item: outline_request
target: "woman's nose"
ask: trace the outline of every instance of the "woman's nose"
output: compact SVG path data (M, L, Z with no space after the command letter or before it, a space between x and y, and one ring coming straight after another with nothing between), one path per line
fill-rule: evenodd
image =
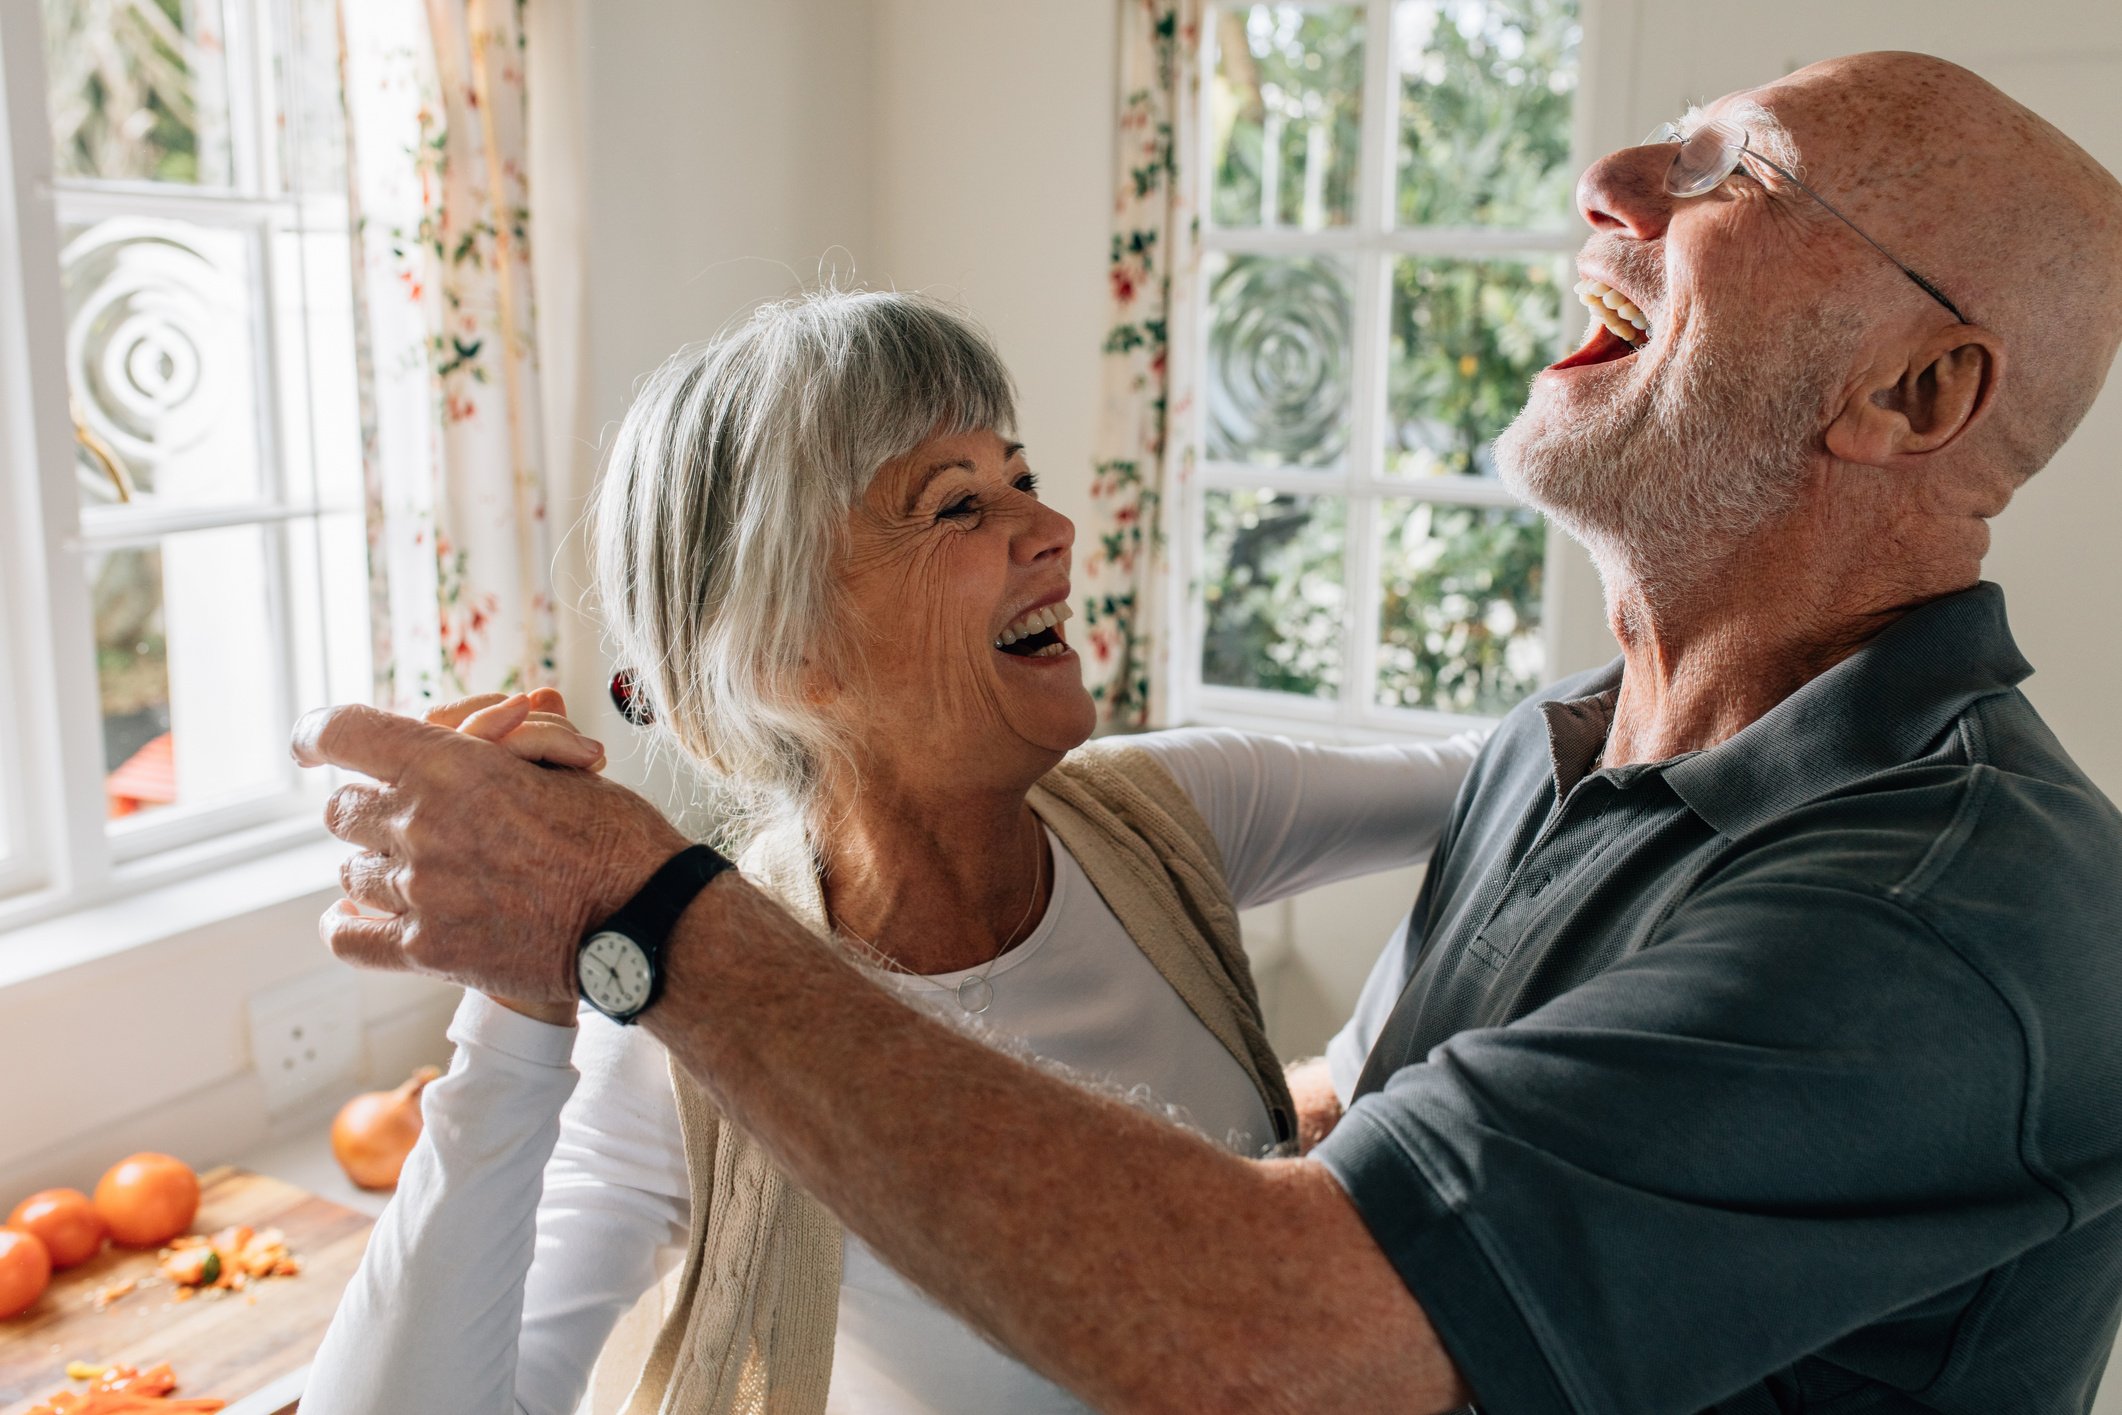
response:
M1071 519L1043 503L1027 496L1026 500L1030 513L1023 526L1014 538L1012 547L1015 558L1025 563L1034 563L1056 557L1067 558L1072 549L1076 529Z
M1620 149L1594 162L1579 176L1575 196L1579 211L1595 232L1642 240L1654 239L1665 233L1674 199L1665 188L1665 176L1673 161L1673 147L1663 144Z

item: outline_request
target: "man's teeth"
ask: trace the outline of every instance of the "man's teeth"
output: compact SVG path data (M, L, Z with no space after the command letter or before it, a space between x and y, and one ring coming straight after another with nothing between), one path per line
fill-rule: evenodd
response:
M1639 347L1649 341L1650 333L1647 316L1624 295L1599 281L1585 277L1575 285L1575 292L1597 320L1625 342Z
M994 647L999 649L1046 629L1050 629L1072 617L1073 611L1064 601L1029 612L1007 626L995 640ZM1032 656L1050 656L1067 651L1065 645L1057 644L1044 647Z

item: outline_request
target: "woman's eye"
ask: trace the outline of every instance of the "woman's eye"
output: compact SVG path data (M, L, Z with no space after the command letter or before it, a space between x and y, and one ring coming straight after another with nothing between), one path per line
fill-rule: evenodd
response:
M1015 486L1019 491L1036 497L1039 483L1039 479L1035 473L1028 472L1017 479Z
M938 519L961 519L972 515L977 509L977 498L972 495L967 495L945 506L938 514Z

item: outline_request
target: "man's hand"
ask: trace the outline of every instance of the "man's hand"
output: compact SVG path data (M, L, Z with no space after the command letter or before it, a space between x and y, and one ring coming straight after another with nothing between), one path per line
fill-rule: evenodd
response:
M347 898L325 912L319 931L336 956L359 966L424 972L528 1004L571 1004L577 996L573 962L580 936L630 898L659 866L689 843L650 804L630 791L583 771L548 770L516 756L509 746L364 706L344 706L313 712L295 725L293 755L305 766L332 764L375 779L341 786L326 803L325 821L332 833L364 849L341 868ZM521 695L469 715L482 734L504 737L530 720L531 699Z

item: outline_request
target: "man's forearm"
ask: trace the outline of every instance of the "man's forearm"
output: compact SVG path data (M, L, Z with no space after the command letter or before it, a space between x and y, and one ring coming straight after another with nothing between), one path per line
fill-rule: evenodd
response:
M1315 1410L1390 1391L1400 1408L1446 1410L1465 1398L1428 1325L1329 1175L1307 1162L1248 1162L1124 1104L1066 1084L913 1011L873 986L746 880L729 875L696 899L671 943L666 994L644 1021L722 1108L895 1267L1033 1365L1105 1409L1216 1408Z

